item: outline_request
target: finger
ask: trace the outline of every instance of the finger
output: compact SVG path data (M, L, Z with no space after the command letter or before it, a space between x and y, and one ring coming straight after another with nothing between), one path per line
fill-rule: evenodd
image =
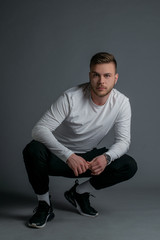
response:
M85 166L84 165L80 165L77 169L79 174L81 174L85 172L86 170Z
M85 171L89 169L89 167L88 162L85 166Z
M84 163L81 167L82 172L85 172L88 168L89 167L85 164Z
M75 176L78 176L78 172L76 168L74 169L73 169Z
M91 175L100 175L102 171L95 171L97 172L92 172Z
M95 171L90 172L95 175L97 175L97 174L102 172L102 170L99 170Z
M83 173L87 171L88 169L88 165L84 164L86 165L82 165L81 167L81 171L83 171L80 173Z
M96 161L96 158L93 158L92 161L89 162L92 164Z
M88 161L87 163L84 159L84 161L82 165L82 171L85 172L89 167Z
M92 168L92 170L90 170L94 173L95 172L103 171L103 169L99 166L95 166L97 167Z
M93 167L93 163L91 161L88 166L89 170L90 169Z
M93 172L99 170L103 169L102 168L101 166L97 165L93 166L91 166L90 170Z
M92 171L93 170L97 169L101 169L103 167L101 165L97 164L98 165L91 166Z
M90 167L92 167L97 166L98 162L97 164L97 159L94 159L94 161L93 159L91 163L90 161Z
M78 170L78 175L83 173L82 169L80 168L76 169Z
M80 175L83 171L83 163L79 163L77 167L77 170Z

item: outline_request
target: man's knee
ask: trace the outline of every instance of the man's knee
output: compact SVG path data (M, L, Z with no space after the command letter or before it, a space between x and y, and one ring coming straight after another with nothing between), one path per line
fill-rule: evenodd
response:
M136 164L135 158L134 160L131 156L125 155L125 164L124 166L126 170L126 180L132 178L134 176L138 169L137 162Z
M137 171L138 168L137 165L136 161L130 156L126 154L124 155L118 159L117 159L110 164L112 165L109 165L111 169L114 173L115 174L121 178L122 178L123 181L127 180L133 177Z
M24 161L28 161L29 160L33 161L33 159L37 159L41 157L42 153L43 155L45 151L46 151L45 146L41 143L37 141L33 141L35 140L32 141L28 144L27 145L24 149L22 153L23 153L23 155Z

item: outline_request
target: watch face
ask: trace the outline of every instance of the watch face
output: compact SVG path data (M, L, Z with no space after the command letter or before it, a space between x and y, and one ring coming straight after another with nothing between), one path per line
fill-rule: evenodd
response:
M107 154L105 154L105 155L107 159L109 164L111 161L111 157Z

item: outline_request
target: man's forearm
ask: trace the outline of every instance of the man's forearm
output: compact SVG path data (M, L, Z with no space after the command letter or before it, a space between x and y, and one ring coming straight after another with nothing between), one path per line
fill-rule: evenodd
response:
M54 154L59 157L59 158L65 162L66 162L70 155L74 153L73 152L60 143L54 136L50 130L46 127L42 126L35 126L32 131L32 135L33 139L42 143Z
M119 158L123 155L128 151L130 145L130 141L122 142L124 141L119 141L115 143L109 148L109 151L108 149L107 154L111 157L111 161L115 161L114 160Z

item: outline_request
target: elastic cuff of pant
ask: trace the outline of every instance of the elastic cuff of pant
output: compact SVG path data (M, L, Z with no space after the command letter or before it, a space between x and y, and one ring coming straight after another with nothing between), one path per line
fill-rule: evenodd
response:
M48 189L44 191L35 191L35 194L38 195L43 195L47 193L48 191L49 193L49 189Z

